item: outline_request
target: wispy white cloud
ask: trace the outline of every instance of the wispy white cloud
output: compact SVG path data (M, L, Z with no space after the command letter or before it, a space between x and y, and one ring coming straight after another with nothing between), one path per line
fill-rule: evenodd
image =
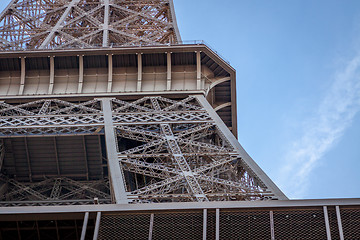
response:
M279 179L279 185L290 198L303 198L309 185L309 176L327 151L331 149L341 137L346 129L350 126L354 117L360 109L360 54L346 63L344 67L339 72L335 74L333 83L319 105L314 116L306 121L302 135L294 142L285 156L285 166L280 170Z

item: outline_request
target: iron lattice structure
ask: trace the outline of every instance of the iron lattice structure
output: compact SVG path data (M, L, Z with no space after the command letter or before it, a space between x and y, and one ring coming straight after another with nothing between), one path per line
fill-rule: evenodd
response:
M88 204L95 200L99 203L124 203L193 202L246 200L287 199L284 195L243 149L233 134L237 132L236 121L235 71L213 51L205 45L195 44L191 46L182 45L171 0L13 0L0 16L0 82L0 140L0 201L3 206L24 205Z
M38 100L19 105L0 103L0 137L38 136L81 135L106 134L105 138L112 137L108 142L117 143L107 147L106 161L109 166L110 176L112 183L114 200L119 203L124 202L214 201L270 199L277 197L243 160L241 154L242 150L234 140L225 138L231 133L225 125L214 113L203 96L197 95L178 100L161 97L144 97L134 101L125 101L113 98L103 98L77 103L56 99L48 99ZM106 179L81 181L77 182L67 178L52 177L52 170L48 168L42 175L30 167L36 164L36 159L31 165L31 160L27 158L27 168L31 181L39 180L35 183L24 184L3 176L1 180L10 184L9 190L0 200L15 201L34 201L31 205L42 203L49 206L49 201L67 203L88 203L79 199L99 198L103 204L110 201L109 185ZM54 164L58 166L53 171L61 175L59 168L59 159L55 159ZM7 166L9 176L13 175L11 166ZM4 150L2 155L11 154Z
M172 1L166 0L149 0L145 1L123 0L42 0L37 1L29 0L12 0L8 6L2 13L0 17L0 50L23 50L69 48L91 48L98 47L144 45L154 45L172 43L176 43L181 41L175 18Z

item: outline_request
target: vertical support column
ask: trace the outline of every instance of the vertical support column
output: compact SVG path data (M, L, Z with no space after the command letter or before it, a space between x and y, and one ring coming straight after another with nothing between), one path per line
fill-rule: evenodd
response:
M20 58L21 60L21 73L20 84L19 91L18 95L22 95L24 91L25 80L26 74L26 63L25 58L27 57L22 57Z
M54 83L55 74L54 61L54 56L50 56L50 79L49 83L48 94L52 94L53 93Z
M100 226L101 214L101 212L97 212L95 226L93 238L93 240L97 240L98 239L98 235Z
M84 218L82 229L81 235L81 239L79 240L85 240L87 226L89 217L89 212L86 212Z
M25 136L24 140L25 146L26 158L27 160L28 170L30 182L33 182L32 177L32 169L31 164L30 155L28 147L27 137Z
M327 206L323 206L323 208L325 223L327 236L327 240L331 240L330 224L329 223L328 213Z
M8 190L8 184L9 183L5 182L1 184L0 185L0 195L3 196Z
M214 239L219 240L220 238L220 209L217 208L216 211L216 230L215 232L216 238Z
M106 147L108 162L108 167L111 183L111 188L114 199L117 204L124 204L128 203L126 190L125 189L125 184L121 168L118 160L117 145L117 141L113 124L111 102L111 98L102 98L101 101L102 109L104 117L104 123L105 137Z
M152 240L153 227L154 221L154 215L153 212L150 216L150 220L149 233L148 240Z
M110 54L108 56L108 81L107 92L111 92L112 91L112 87L113 73L113 56L114 55Z
M140 53L137 54L138 66L138 76L137 87L137 91L141 91L142 85L142 54Z
M274 211L270 211L270 222L271 236L271 240L275 240L274 224L273 212Z
M167 55L167 89L168 91L171 90L171 86L172 74L171 63L172 65L171 60L171 52L168 52Z
M109 46L108 42L109 38L109 13L110 11L109 0L104 0L104 15L103 32L103 47L107 47Z
M4 140L2 139L0 139L0 172L2 169L2 167L5 156L5 147ZM1 194L1 190L0 191L0 196ZM1 189L1 186L0 188Z
M206 240L207 238L207 209L203 209L203 240Z
M200 51L196 51L196 58L197 74L197 90L200 90L202 86L201 81L201 56Z
M344 240L343 228L342 226L341 215L339 206L336 206L336 213L338 225L339 231L340 240Z
M79 55L79 76L78 89L77 93L82 93L83 84L84 74L84 68L83 55Z

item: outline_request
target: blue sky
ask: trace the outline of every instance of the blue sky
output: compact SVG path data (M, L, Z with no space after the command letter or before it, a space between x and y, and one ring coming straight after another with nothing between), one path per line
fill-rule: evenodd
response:
M213 48L226 58L237 71L237 81L239 141L254 159L285 193L289 198L329 198L360 197L360 28L360 1L356 0L275 0L271 1L249 0L227 0L223 1L205 0L174 0L178 23L183 40L204 40ZM4 9L9 0L1 0L0 9Z
M183 40L202 39L228 59L237 71L238 117L239 141L254 159L285 193L289 198L329 198L360 197L360 115L360 9L360 0L319 0L265 1L253 0L244 1L174 0L179 27Z

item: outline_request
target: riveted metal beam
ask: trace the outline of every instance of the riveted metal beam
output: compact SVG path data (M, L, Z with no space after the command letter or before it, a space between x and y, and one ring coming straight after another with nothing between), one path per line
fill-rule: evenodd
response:
M102 109L104 116L104 120L105 138L109 173L111 180L112 191L114 196L115 202L119 204L122 203L128 203L126 190L125 189L125 183L123 175L122 170L118 162L117 151L117 141L114 127L113 122L111 102L111 98L102 98L101 101Z
M82 93L84 78L84 57L83 55L79 55L79 71L78 88L77 93Z
M171 59L171 52L168 52L166 53L167 57L167 88L166 88L168 91L171 90L172 74L172 70L171 66L172 68Z

